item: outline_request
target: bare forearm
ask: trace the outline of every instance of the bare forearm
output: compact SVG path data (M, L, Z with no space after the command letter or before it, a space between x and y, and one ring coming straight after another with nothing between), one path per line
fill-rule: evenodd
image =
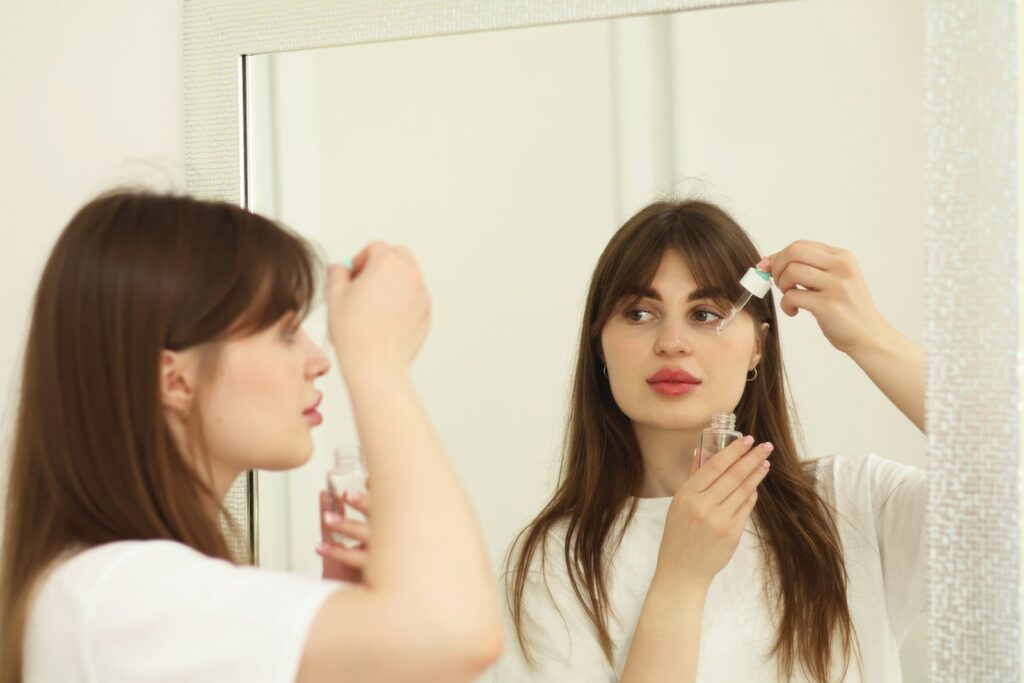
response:
M692 683L696 678L700 639L700 629L707 587L687 585L670 579L656 576L647 594L620 683L659 683L663 681L675 683Z
M474 627L488 633L500 624L495 586L473 510L405 372L372 372L368 369L349 369L344 372L351 396L357 427L366 455L374 499L372 524L373 544L364 577L369 588L396 589L418 604L409 604L410 618L420 609L436 609L440 603L436 597L458 595L458 603L445 605L448 617L463 616L477 622ZM440 629L456 620L444 618L435 626Z
M923 349L888 325L883 333L875 336L865 347L849 352L851 357L895 406L923 432L925 431L925 403L926 357Z

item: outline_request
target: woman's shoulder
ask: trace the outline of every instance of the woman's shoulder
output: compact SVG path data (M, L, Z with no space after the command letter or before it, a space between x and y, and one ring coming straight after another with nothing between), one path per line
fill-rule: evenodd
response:
M856 455L844 454L830 455L806 461L803 464L818 493L840 513L877 516L882 509L893 500L918 499L926 495L927 484L925 473L918 467L882 457L874 453Z
M231 566L229 562L209 557L185 544L169 540L128 540L107 543L82 549L75 549L67 552L59 558L52 569L51 576L64 582L72 582L81 579L93 582L102 578L102 575L126 565L145 564L155 563L161 567L193 563L213 563Z
M868 490L891 487L910 480L923 479L925 473L916 466L891 460L872 453L864 454L834 454L803 461L803 465L809 473L820 492L825 493L829 489L839 487L846 489L861 488Z
M37 588L36 605L43 608L50 604L63 605L81 604L97 594L97 590L113 578L115 582L123 579L123 573L142 573L150 580L156 579L160 573L177 572L190 563L223 562L206 556L182 543L162 540L133 540L107 543L83 549L72 549L62 554L41 577Z
M40 576L34 587L26 634L27 650L29 654L52 651L52 643L65 643L71 649L80 642L88 624L96 619L98 603L106 603L109 596L118 594L129 599L126 604L136 605L144 590L131 595L131 585L148 586L148 590L160 589L162 572L181 572L191 562L215 561L180 543L168 541L148 541L137 540L113 542L86 548L73 548L61 554ZM39 657L29 657L30 662Z
M34 680L56 680L50 661L56 651L81 659L83 667L96 673L89 680L124 680L124 667L140 666L155 673L150 680L225 680L211 663L238 661L236 680L291 680L310 624L326 598L344 584L281 571L245 566L210 557L182 543L155 540L115 542L64 555L41 580L40 591L33 600L26 636L26 661L39 674ZM170 661L164 656L187 641L189 656Z

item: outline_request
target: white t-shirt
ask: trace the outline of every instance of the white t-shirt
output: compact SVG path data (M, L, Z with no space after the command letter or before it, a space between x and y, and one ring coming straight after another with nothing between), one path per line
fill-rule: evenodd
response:
M43 577L29 612L25 644L25 682L100 683L141 682L165 683L238 682L292 683L296 676L309 627L327 597L344 584L251 567L242 567L206 556L185 545L169 541L124 541L94 547L68 558Z
M859 672L855 654L844 682L888 683L902 681L898 648L912 623L926 605L926 543L925 524L927 482L922 471L875 456L832 456L816 460L816 489L835 509L848 575L847 600L865 667ZM563 558L564 525L548 537L547 577L551 598L536 567L528 576L524 600L538 668L532 671L524 661L506 612L507 649L493 672L494 682L546 681L562 683L616 681L620 678L653 574L671 498L639 499L637 511L607 572L611 607L619 619L609 618L610 635L614 644L614 667L608 664L598 642L596 631L572 592ZM777 633L764 596L764 561L750 522L730 562L713 578L703 612L697 683L738 683L778 681L775 662L765 659ZM806 681L798 667L793 681ZM841 657L831 676L841 673Z

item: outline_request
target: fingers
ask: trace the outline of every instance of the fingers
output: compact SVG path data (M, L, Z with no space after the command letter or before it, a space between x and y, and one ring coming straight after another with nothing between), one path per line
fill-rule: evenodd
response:
M354 267L352 271L340 264L330 264L327 275L326 284L326 294L328 298L337 297L339 293L345 290L354 276Z
M780 307L786 315L792 317L798 314L799 309L803 309L817 315L824 295L820 292L793 288L784 294L779 303Z
M746 504L752 494L756 494L758 487L767 476L770 470L770 460L764 460L751 471L743 481L722 503L720 507L720 513L727 519L733 519L738 511Z
M840 255L844 251L819 242L801 240L791 244L781 251L768 257L771 263L770 269L774 279L777 284L783 279L788 268L796 262L826 272L838 268L841 263Z
M388 245L382 241L374 241L369 244L360 251L352 260L353 267L352 273L353 277L364 269L369 261L388 249Z
M347 548L343 546L325 543L318 545L316 550L317 554L324 558L355 569L365 569L368 558L368 552L365 548L359 547Z
M749 477L770 455L774 449L773 444L765 442L751 449L735 462L704 492L712 504L721 505L738 489L744 485ZM718 458L717 454L710 462Z
M694 492L703 492L713 485L732 465L751 450L754 442L753 437L748 435L734 441L725 448L706 461L684 485Z
M368 544L370 540L370 529L367 523L345 518L340 514L328 511L324 513L322 526L324 526L331 532L337 533L343 536L363 544Z
M740 506L734 514L731 520L733 524L738 525L745 524L747 519L755 506L758 496L757 492L755 489Z
M319 516L320 522L321 538L322 542L327 543L331 542L330 529L327 525L325 519L325 514L333 509L330 494L325 490L321 490L319 496L319 504L320 512Z
M321 490L319 496L321 539L323 543L334 544L334 534L338 533L359 542L368 544L370 536L369 525L365 522L344 518L344 508L346 504L360 512L368 518L370 511L370 499L368 493L347 491L342 494L336 505L328 491Z
M793 262L788 265L783 273L778 276L773 276L777 287L784 293L798 286L807 289L818 291L826 290L830 283L830 277L827 271L799 262Z
M346 491L343 496L343 501L369 518L370 501L369 503L370 495L368 492L351 491Z

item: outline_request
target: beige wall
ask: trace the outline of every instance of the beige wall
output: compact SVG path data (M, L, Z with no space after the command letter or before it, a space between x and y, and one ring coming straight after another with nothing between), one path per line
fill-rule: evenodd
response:
M87 3L57 0L45 3L13 2L0 4L0 155L0 201L4 214L0 227L0 328L0 396L3 408L0 436L5 446L9 439L17 379L32 298L43 264L55 239L75 210L95 194L119 183L142 182L166 189L184 187L183 69L180 49L181 13L179 0L103 0ZM0 460L6 472L6 447ZM7 480L0 477L0 497Z

